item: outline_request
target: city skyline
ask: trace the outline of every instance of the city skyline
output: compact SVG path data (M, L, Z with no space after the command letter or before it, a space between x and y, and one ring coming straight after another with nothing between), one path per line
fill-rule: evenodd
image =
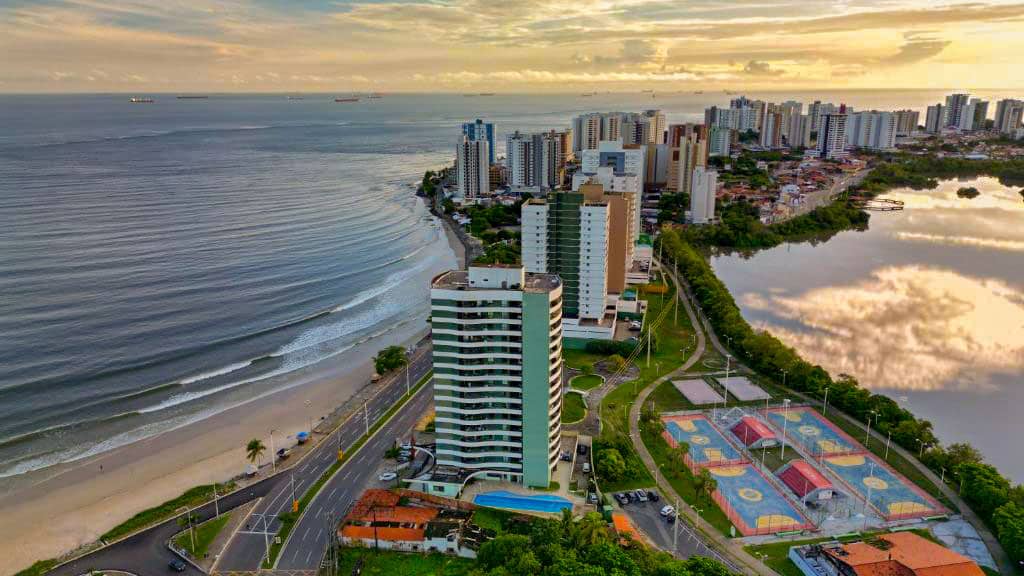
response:
M0 4L0 48L8 57L0 72L0 92L453 92L487 90L496 92L635 91L638 86L655 90L756 89L787 87L794 89L1011 89L1024 86L1024 78L1008 73L1024 46L1024 37L1014 32L1024 18L1024 3L1005 1L928 3L918 0L863 0L815 5L788 0L755 2L632 0L498 4L481 0L456 0L416 2L318 1L296 5L275 0L191 0L179 2L84 0L9 1Z

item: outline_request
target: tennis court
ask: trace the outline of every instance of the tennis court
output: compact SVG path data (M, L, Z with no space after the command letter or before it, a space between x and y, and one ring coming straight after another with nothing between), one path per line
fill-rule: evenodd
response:
M852 454L827 457L822 461L849 489L863 500L868 500L871 506L887 520L928 516L944 513L944 508L919 488L891 469L873 454Z
M814 457L865 452L863 447L810 407L794 407L789 409L773 408L767 412L768 419L779 431L785 430L788 441L797 445Z
M741 377L716 378L719 383L733 396L740 401L747 401L764 400L770 398L770 395L761 388L751 382L748 378L740 376Z
M713 467L708 470L717 482L717 490L713 497L721 508L744 536L756 535L811 528L812 524L773 486L750 464Z
M697 406L712 404L723 402L723 398L718 392L711 388L707 382L701 379L687 379L672 382L676 389L685 396L689 402Z
M684 415L662 416L662 420L665 424L665 430L663 436L671 447L675 448L681 442L688 443L688 458L687 465L693 470L699 467L712 466L745 462L745 459L736 447L729 442L703 415Z

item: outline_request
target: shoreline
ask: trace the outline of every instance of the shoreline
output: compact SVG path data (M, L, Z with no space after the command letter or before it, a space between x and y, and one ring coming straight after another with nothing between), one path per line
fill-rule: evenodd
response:
M199 421L87 458L34 471L12 481L0 498L5 521L0 526L0 551L6 558L0 575L13 574L39 560L66 556L94 543L105 532L143 510L173 499L194 486L229 480L243 474L249 464L243 447L249 439L258 438L269 446L269 431L273 427L276 447L292 446L296 433L335 415L369 386L374 372L372 356L388 345L413 346L429 333L426 310L412 319L346 351L288 375L282 390L231 408ZM462 267L465 260L465 247L441 217L448 245ZM268 474L264 465L258 479Z

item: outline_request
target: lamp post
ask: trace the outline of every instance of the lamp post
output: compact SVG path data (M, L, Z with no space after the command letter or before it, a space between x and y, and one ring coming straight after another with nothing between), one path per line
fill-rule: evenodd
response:
M866 448L869 446L870 434L871 419L873 415L877 415L876 411L873 410L869 412L866 422L865 447Z
M783 381L782 383L784 389L786 385L786 377L788 373L787 370L783 369L780 369L783 375Z
M308 430L311 440L312 438L313 431L312 422L312 415L311 408L312 404L310 399L305 400L305 405L307 410Z
M790 403L790 399L786 398L783 400L784 410L784 415L782 445L780 457L782 461L785 461L785 452L787 435L788 417L788 411Z
M823 416L827 416L827 405L828 399L829 387L826 387L824 397L824 401L822 411Z
M272 463L272 471L276 474L276 456L277 456L274 443L274 435L275 429L270 429L270 433L271 449L272 453L271 457Z
M885 454L884 458L887 462L887 459L891 442L891 436L892 434L891 429L888 433L887 438L885 450Z

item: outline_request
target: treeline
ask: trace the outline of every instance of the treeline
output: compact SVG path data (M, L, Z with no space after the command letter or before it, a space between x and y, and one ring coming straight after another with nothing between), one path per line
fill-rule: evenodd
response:
M932 155L920 156L904 154L893 154L879 162L861 184L851 189L852 193L868 196L875 196L893 188L906 187L916 190L932 189L938 186L940 180L965 177L990 176L997 177L1002 185L1009 186L1024 185L1024 159L1000 160L972 160L950 157L940 158Z
M980 516L992 526L1005 550L1017 561L1024 560L1024 487L1014 486L993 467L983 462L979 452L963 444L942 448L933 432L931 422L917 418L891 398L865 390L848 374L834 379L820 366L811 364L767 331L757 332L747 323L727 288L717 277L704 257L675 230L665 230L658 239L664 254L675 261L708 319L719 335L729 338L746 364L760 373L777 379L785 370L787 386L822 401L827 389L829 403L863 422L871 414L875 427L883 434L892 434L892 441L913 453L918 453L922 446L929 447L921 460L938 474L944 467L947 481L962 482L962 496Z
M560 576L567 575L590 576L728 576L732 574L723 564L705 557L694 557L687 560L677 560L667 553L654 550L628 540L621 543L599 514L591 513L578 520L573 520L570 514L564 512L561 519L534 519L524 521L514 518L507 522L507 533L500 535L481 546L472 573L476 576Z
M761 222L758 208L744 199L724 206L720 210L720 223L707 226L693 226L686 228L683 234L686 241L692 245L724 247L748 250L770 248L787 241L798 240L831 235L847 229L865 227L869 220L868 214L846 201L838 201L805 214L777 224L767 225Z

